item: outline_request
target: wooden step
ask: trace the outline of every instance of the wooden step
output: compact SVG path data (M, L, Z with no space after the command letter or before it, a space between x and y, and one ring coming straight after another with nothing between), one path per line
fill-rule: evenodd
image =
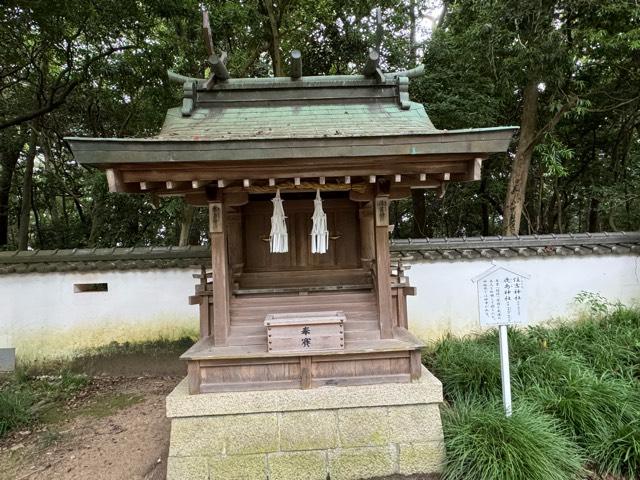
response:
M301 299L299 297L287 298L278 298L278 301L261 302L249 301L243 301L240 299L235 299L230 302L230 308L266 308L283 305L305 307L310 305L314 305L330 311L329 305L340 305L367 306L369 305L376 306L377 302L374 296L366 296L368 297L355 298L327 297L316 298L312 297Z
M231 325L263 325L266 315L267 314L261 315L231 314ZM345 325L357 322L372 322L377 325L378 321L377 312L345 312L347 318ZM270 313L287 313L285 312L277 312L271 311Z
M232 322L230 329L230 336L257 336L266 334L266 327L262 324L255 324L243 323L237 324ZM379 325L377 320L355 321L346 320L344 323L344 332L369 331L379 331Z

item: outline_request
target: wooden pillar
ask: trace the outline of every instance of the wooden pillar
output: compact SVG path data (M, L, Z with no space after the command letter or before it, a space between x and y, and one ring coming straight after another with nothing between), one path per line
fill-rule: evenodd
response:
M362 260L371 261L375 258L374 235L373 202L368 202L360 208L359 212L361 247L360 255Z
M226 223L228 250L228 258L232 276L230 283L235 282L235 275L241 274L243 269L243 257L242 218L241 209L234 207L227 207L226 215L225 219Z
M225 231L224 204L220 201L209 202L209 225L212 253L213 309L213 326L212 331L215 346L222 346L226 345L230 321L229 304L229 273L226 238Z
M402 287L396 289L397 293L396 299L397 303L396 310L397 308L397 322L398 326L403 328L408 329L407 307L406 300L405 289Z
M391 280L389 242L389 195L379 195L375 197L375 246L376 268L376 284L381 338L393 338L393 320L392 309Z

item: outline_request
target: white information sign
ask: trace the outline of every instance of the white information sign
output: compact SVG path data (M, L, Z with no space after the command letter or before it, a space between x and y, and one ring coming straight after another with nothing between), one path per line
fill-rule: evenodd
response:
M481 326L486 327L499 326L499 341L503 401L506 417L512 416L512 407L507 325L526 325L527 315L527 282L528 276L516 273L500 266L495 265L487 271L473 279L478 289L479 317Z
M527 318L527 276L513 272L502 267L495 266L476 278L478 293L480 326L487 327L505 325L519 325L526 324Z

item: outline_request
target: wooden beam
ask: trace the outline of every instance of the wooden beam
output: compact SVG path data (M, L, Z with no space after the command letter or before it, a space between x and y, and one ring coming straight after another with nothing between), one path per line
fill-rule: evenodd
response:
M295 80L302 77L302 66L301 53L298 49L291 51L290 77Z
M184 195L184 199L186 203L193 206L202 207L207 207L209 202L206 193L203 191L197 191L199 192L188 193Z
M393 338L393 325L391 281L390 276L391 272L389 246L389 195L377 195L374 201L375 232L376 280L376 292L378 300L378 311L380 327L380 334L382 339Z
M424 173L428 175L450 172L452 176L457 174L468 175L470 158L466 157L459 160L451 157L435 158L427 160L414 157L409 158L383 157L383 158L352 160L341 158L326 160L312 158L303 160L293 159L254 161L243 162L243 167L239 167L237 162L222 161L207 163L167 162L153 162L142 164L123 164L118 166L125 182L156 181L191 181L195 179L208 179L212 177L229 181L236 180L277 178L275 179L307 178L325 176L348 176L352 179L356 176L367 177L372 174L383 176L396 174L400 170L407 175Z
M210 182L206 181L198 180L192 180L191 184L193 189L199 189L203 187Z
M470 162L470 168L469 179L472 181L477 181L481 180L482 158L476 158Z
M373 201L374 197L374 190L371 185L367 185L367 189L363 192L356 190L349 190L349 200L356 202L368 202Z
M231 77L225 65L226 60L227 56L226 52L223 52L219 55L214 53L209 56L207 62L211 67L216 79L220 80L225 81Z
M391 201L401 200L407 198L411 196L411 187L406 185L397 184L393 184L390 188L389 195ZM424 188L426 187L421 187Z
M112 169L106 169L105 173L107 178L109 192L114 193L135 193L140 192L140 185L138 182L130 183L126 183L123 178L123 174L120 170Z
M212 55L214 52L212 37L212 33L210 25L208 12L205 8L202 12L202 17L203 19L202 24L203 34L205 45L206 50L208 55Z
M149 191L161 189L165 187L165 184L161 182L151 182L145 181L147 182L140 182L140 189L143 191Z
M307 389L311 388L312 384L312 356L300 356L300 367L301 377L300 381L302 389Z
M361 248L361 257L363 261L373 261L375 257L375 241L373 213L373 202L368 202L359 207L359 216Z
M247 191L239 192L235 192L223 191L223 199L225 206L231 207L235 207L244 205L249 202L249 195Z
M377 72L378 65L379 61L379 54L376 50L371 49L368 54L366 62L363 71L363 75L369 77L374 76Z
M230 322L229 301L229 279L226 238L225 229L225 215L223 202L217 201L209 202L209 224L212 258L213 286L213 325L212 329L215 346L223 346L227 344L227 340Z
M177 188L177 183L173 181L167 181L166 183L166 187L168 190L172 190Z

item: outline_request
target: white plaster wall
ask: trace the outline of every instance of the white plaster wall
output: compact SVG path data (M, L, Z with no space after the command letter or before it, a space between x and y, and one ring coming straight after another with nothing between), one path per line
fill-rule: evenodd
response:
M610 301L619 301L628 305L636 303L640 297L640 256L603 255L597 256L539 257L496 260L496 264L517 272L529 275L528 316L530 324L537 324L556 319L571 319L580 313L580 307L575 301L576 295L582 291L598 293ZM417 296L408 298L409 328L425 340L432 340L450 332L456 335L479 332L477 294L476 285L471 279L491 267L491 261L447 261L412 264L407 274L412 285L417 287Z
M142 340L162 336L170 338L197 332L198 307L188 305L188 296L193 294L196 281L191 277L197 270L185 269L165 269L160 270L82 273L58 273L7 275L0 275L0 337L4 336L4 342L15 345L21 357L63 356L79 349L106 344L112 341L129 341ZM74 283L108 283L108 292L94 292L74 293Z
M19 360L72 355L77 350L118 342L154 339L159 337L176 338L186 334L196 334L198 326L198 307L188 305L188 296L193 294L196 281L191 277L198 270L186 269L167 269L142 271L0 275L0 348L15 346ZM512 270L530 275L528 309L530 323L540 323L556 318L571 318L579 312L574 298L580 291L597 292L609 300L632 304L640 300L640 256L571 256L504 259L495 262ZM470 280L490 267L491 261L448 261L413 264L408 273L411 284L417 287L417 296L408 298L409 328L425 340L433 340L449 332L458 335L479 331L476 285ZM109 292L73 293L75 283L108 283Z

